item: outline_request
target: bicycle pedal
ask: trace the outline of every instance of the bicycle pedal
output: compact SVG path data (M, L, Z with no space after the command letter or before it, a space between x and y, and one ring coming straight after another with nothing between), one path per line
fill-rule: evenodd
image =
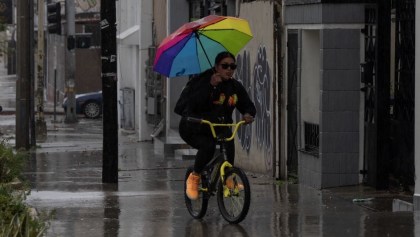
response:
M199 188L199 191L202 192L208 192L208 189L206 188Z

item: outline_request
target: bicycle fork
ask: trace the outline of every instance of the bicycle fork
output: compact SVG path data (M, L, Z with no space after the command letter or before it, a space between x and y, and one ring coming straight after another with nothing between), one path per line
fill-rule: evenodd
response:
M220 178L220 183L221 181L223 185L225 181L226 171L225 173L226 168L230 168L234 167L227 161L225 161L220 165L215 166L213 172L210 172L210 174L206 172L205 177L205 182L207 183L206 187L204 187L200 188L200 191L204 192L208 192L211 190L215 190L216 184L217 186L216 180L218 175ZM206 176L209 175L210 175L210 177Z
M226 175L225 174L225 170L226 168L230 168L234 167L227 161L224 161L222 165L221 164L220 173L220 181L222 182L223 190L223 196L225 197L229 197L231 194L230 189L226 186L225 179Z

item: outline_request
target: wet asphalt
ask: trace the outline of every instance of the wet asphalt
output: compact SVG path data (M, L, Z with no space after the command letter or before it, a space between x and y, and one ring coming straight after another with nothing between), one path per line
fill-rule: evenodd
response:
M151 141L137 142L133 135L121 133L119 139L119 184L102 184L102 119L90 120L79 116L79 122L74 124L64 124L62 115L56 115L56 121L51 114L46 117L48 132L46 141L37 141L37 149L32 154L24 175L31 183L31 192L26 202L37 209L39 213L49 213L53 215L46 236L114 236L129 237L133 236L158 237L182 236L195 237L232 236L245 237L298 236L420 236L420 216L413 212L392 211L392 200L398 198L410 201L410 195L393 194L385 191L379 191L363 186L346 187L333 189L317 190L300 185L276 180L266 175L247 172L251 185L252 194L250 210L245 220L237 225L230 225L221 216L217 207L216 198L211 199L206 216L201 220L192 219L185 207L182 188L185 169L192 164L193 160L174 156L173 154L157 155ZM0 113L0 132L13 143L14 137L14 115ZM374 198L369 201L353 203L354 198Z

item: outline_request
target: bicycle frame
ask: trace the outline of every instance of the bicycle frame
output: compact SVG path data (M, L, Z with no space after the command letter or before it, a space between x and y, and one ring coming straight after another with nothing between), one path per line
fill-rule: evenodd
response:
M205 120L187 117L190 122L203 123L209 125L212 135L219 146L220 146L217 152L201 173L201 183L199 186L199 198L192 200L188 196L184 190L185 203L189 212L194 218L199 219L203 217L207 210L209 200L211 196L216 195L219 209L221 214L225 220L232 224L236 224L242 221L246 216L250 207L251 193L249 181L244 171L228 162L226 151L226 142L231 141L237 133L238 129L246 121L241 121L235 124L218 124ZM227 136L224 132L217 135L215 127L234 127L232 134ZM192 166L187 168L185 176L186 181L194 170ZM187 181L184 186L187 190Z
M232 141L234 138L240 126L246 122L242 120L237 123L221 124L217 123L213 123L207 120L188 117L187 120L193 122L199 123L206 124L210 127L213 137L220 146L220 154L215 155L211 161L206 166L205 171L211 171L209 175L210 175L210 179L206 188L203 188L202 191L210 193L215 189L217 183L216 177L220 177L221 182L224 182L225 172L225 168L231 168L234 166L227 160L226 153L225 142ZM222 137L218 136L216 132L215 127L234 127L231 137Z
M216 190L217 182L217 180L218 176L223 183L225 175L225 170L228 166L228 168L234 167L227 161L226 155L223 150L225 148L220 148L220 153L215 155L211 161L207 164L203 171L204 176L207 181L205 188L202 188L201 191L207 192L211 194Z

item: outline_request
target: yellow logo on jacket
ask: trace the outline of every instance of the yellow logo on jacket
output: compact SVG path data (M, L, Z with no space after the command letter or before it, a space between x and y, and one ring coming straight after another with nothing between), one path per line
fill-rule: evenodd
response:
M237 96L238 95L234 94L233 95L229 97L227 102L229 106L235 106L238 100ZM224 93L221 93L218 100L213 101L213 104L221 105L225 103L226 97Z

